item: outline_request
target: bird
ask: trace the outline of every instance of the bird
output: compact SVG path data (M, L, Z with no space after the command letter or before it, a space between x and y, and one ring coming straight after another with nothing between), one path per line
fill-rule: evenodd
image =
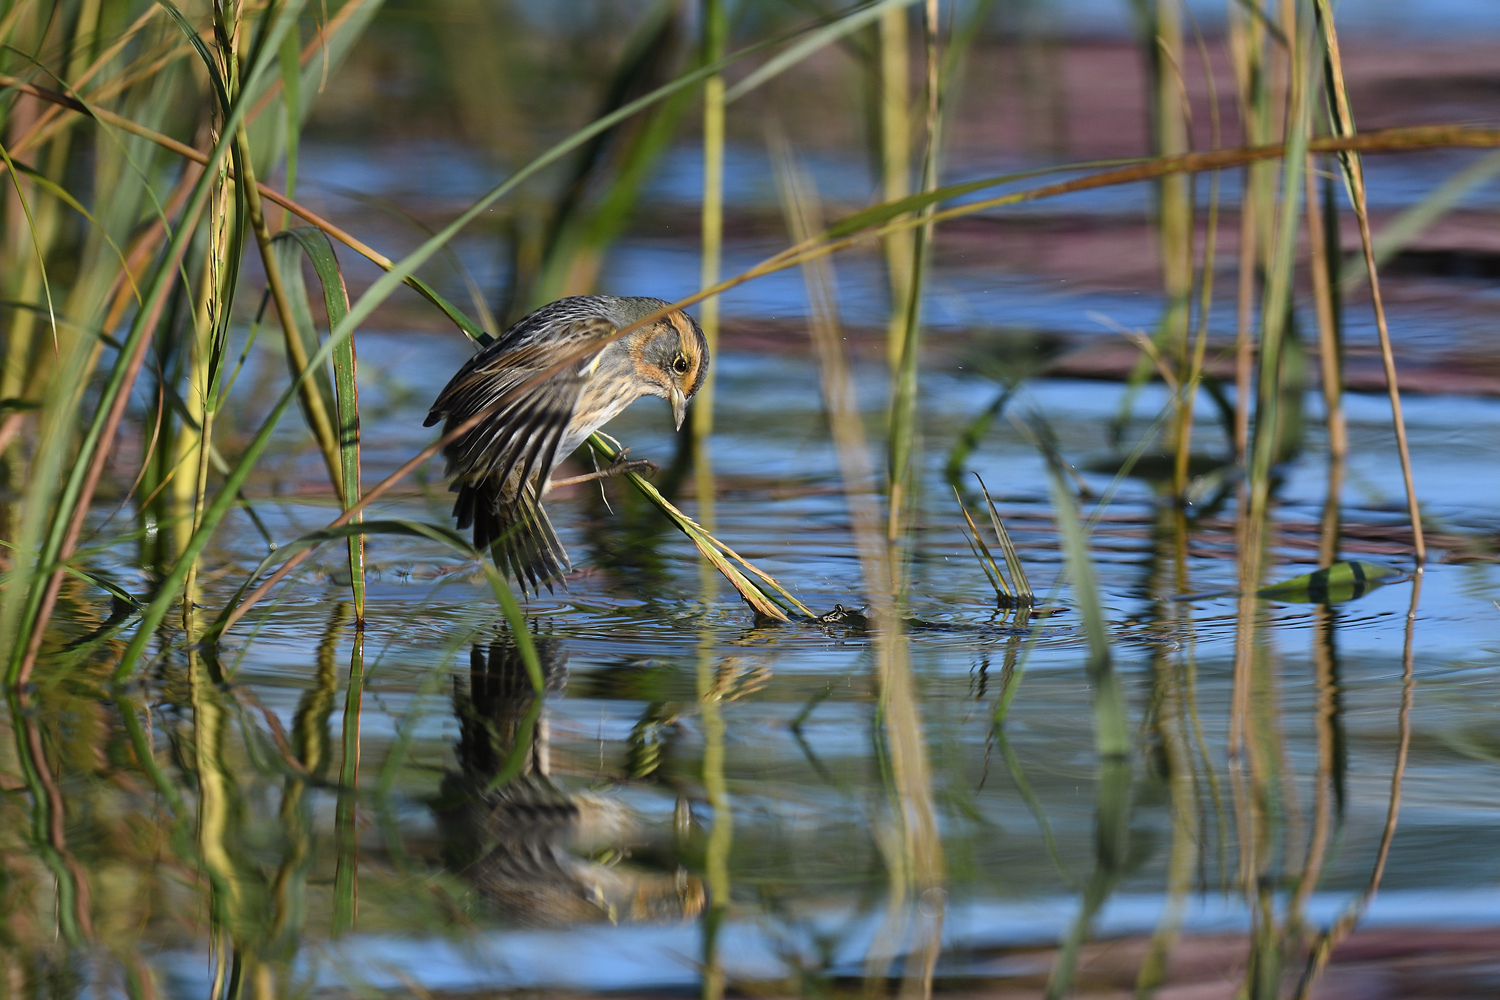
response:
M492 410L480 422L451 441L443 449L456 498L453 510L459 531L472 527L475 549L490 552L497 566L523 587L537 593L568 573L572 567L540 500L551 488L653 467L649 462L627 461L627 449L606 469L564 480L551 479L556 467L593 433L644 394L665 398L670 403L676 428L681 430L688 403L702 385L710 363L707 341L696 321L679 309L611 341L620 330L671 306L661 298L584 295L561 298L524 316L465 362L434 401L423 426L444 422L444 435L482 412ZM566 360L558 371L544 374Z

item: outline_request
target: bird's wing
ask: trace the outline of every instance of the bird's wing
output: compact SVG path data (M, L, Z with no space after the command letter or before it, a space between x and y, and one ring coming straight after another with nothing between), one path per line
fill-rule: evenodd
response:
M519 485L549 474L558 457L556 448L572 418L583 387L598 352L590 351L550 376L531 383L567 355L603 342L618 328L610 321L598 317L579 320L554 329L547 338L528 338L519 343L509 338L480 351L461 368L434 402L426 426L445 419L450 427L499 404L491 415L445 448L450 472L471 481L490 480L501 488L519 472Z

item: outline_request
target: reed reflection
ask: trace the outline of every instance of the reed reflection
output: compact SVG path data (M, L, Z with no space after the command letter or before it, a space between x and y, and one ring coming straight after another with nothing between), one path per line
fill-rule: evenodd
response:
M513 638L505 637L471 648L469 677L455 679L453 702L461 732L455 747L456 767L447 771L432 807L440 829L445 865L474 887L487 903L518 924L551 925L598 921L666 921L692 918L702 910L706 898L701 881L678 862L670 845L652 842L626 804L606 790L581 791L553 767L547 699L561 695L567 680L567 653L554 638L533 638L544 677L544 696L538 697Z

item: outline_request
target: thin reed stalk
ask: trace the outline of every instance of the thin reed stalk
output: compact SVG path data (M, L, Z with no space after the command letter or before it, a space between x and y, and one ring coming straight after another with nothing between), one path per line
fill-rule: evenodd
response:
M900 310L899 352L894 367L888 434L888 487L887 538L891 543L903 538L910 508L915 508L916 470L918 383L921 343L921 304L926 260L932 236L936 202L921 207L917 226L912 232L910 267L905 275L906 299L893 301L893 312ZM937 189L941 135L942 88L937 0L926 0L923 19L926 62L925 97L925 150L922 175L922 190L929 195Z
M1080 908L1062 944L1045 988L1048 999L1067 996L1072 989L1079 952L1095 917L1124 873L1129 844L1131 750L1122 685L1112 666L1112 656L1100 595L1088 553L1089 539L1058 467L1049 466L1049 486L1067 568L1087 644L1086 672L1094 693L1094 740L1100 768L1096 786L1095 827L1095 867L1083 889Z
M1194 220L1193 179L1187 175L1172 175L1158 181L1158 239L1165 305L1158 338L1181 384L1187 382L1189 367L1189 341L1194 268L1193 239ZM1148 63L1154 67L1153 119L1156 154L1163 157L1189 153L1191 113L1184 76L1184 52L1183 11L1179 0L1156 0L1153 20L1154 36L1148 40L1153 58ZM1180 456L1186 452L1191 435L1191 400L1187 393L1178 393L1174 433Z
M722 72L705 78L703 97L703 191L701 203L701 244L700 287L708 288L719 283L724 229L725 82ZM695 493L698 503L698 519L708 533L715 532L715 486L711 448L717 368L711 366L693 404L692 423L695 469ZM723 0L703 0L702 62L712 65L723 60L727 46L727 16ZM713 296L702 301L698 318L711 356L717 355L719 347L720 300ZM705 588L711 587L712 575L705 572Z
M1328 476L1319 546L1319 565L1329 566L1338 558L1344 470L1348 453L1347 422L1343 406L1343 377L1338 295L1339 285L1337 270L1340 253L1336 228L1325 222L1323 205L1318 197L1314 161L1310 156L1306 174L1306 190L1309 261L1317 322L1321 388L1324 403L1328 456Z
M1216 172L1210 176L1205 236L1199 282L1198 323L1186 371L1181 376L1182 394L1178 404L1178 417L1175 424L1176 436L1174 451L1173 492L1180 504L1185 499L1189 484L1189 471L1196 406L1207 349L1209 321L1212 308L1216 273L1220 216L1220 175ZM1218 95L1211 62L1201 34L1196 36L1201 69L1207 85L1210 126L1210 149L1221 147L1221 128Z
M308 354L299 333L295 310L280 266L272 247L272 237L255 181L248 138L242 126L236 134L237 167L245 181L238 187L244 192L247 214L260 252L268 289L282 328L288 359L294 377L309 365ZM301 401L335 493L343 491L343 469L340 457L339 439L325 399L315 379L301 379Z
M884 202L894 202L909 195L912 145L908 12L904 7L894 6L883 10L878 24L880 155L879 167ZM912 232L903 230L889 235L883 242L891 304L887 328L887 359L893 377L897 374L905 333L905 311L901 306L910 300L914 249Z
M1397 450L1400 461L1417 564L1419 568L1426 562L1426 546L1402 408L1399 383L1385 310L1378 279L1374 242L1370 226L1362 161L1356 151L1348 151L1340 157L1359 227L1362 248L1376 322ZM1328 73L1335 132L1340 138L1355 135L1355 127L1346 89L1336 29L1328 0L1314 0L1318 30Z
M1235 409L1233 440L1236 463L1248 464L1253 344L1254 302L1261 257L1268 242L1262 234L1268 233L1273 181L1267 164L1247 164L1243 172L1240 219L1236 326ZM1262 145L1272 142L1270 97L1266 51L1267 24L1257 9L1243 9L1230 4L1229 39L1236 77L1241 131L1248 145Z

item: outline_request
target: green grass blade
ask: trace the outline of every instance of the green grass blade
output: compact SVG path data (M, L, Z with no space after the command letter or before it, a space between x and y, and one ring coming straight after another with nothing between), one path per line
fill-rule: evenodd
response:
M299 142L302 111L298 38L290 32L283 40L279 53L279 60L282 77L283 100L285 129L285 193L288 198L295 198L299 159ZM287 227L288 213L284 210L282 226Z
M1027 604L1034 603L1034 594L1017 551L999 515L996 507L981 477L975 472L975 477L980 485L991 521L997 535L1016 593L1016 599Z
M350 509L360 500L360 422L358 406L357 364L353 334L334 347L332 354L334 377L333 391L341 469L341 500L344 511ZM314 227L300 227L280 234L273 241L273 245L287 246L293 243L307 254L322 286L325 309L331 326L337 324L348 313L348 294L331 240ZM351 535L348 540L352 591L357 622L364 622L365 600L365 567L362 535ZM283 276L293 288L294 307L307 314L307 303L294 248L283 268ZM306 317L312 345L316 347L316 335L309 312Z
M29 200L19 184L19 172L4 144L0 144L0 158L6 164L14 193L25 217L39 271L47 305L48 313L55 345L58 341L56 312L53 302L50 283L47 277L47 270L44 247L31 209Z
M287 332L288 336L295 336L301 341L305 355L309 357L319 348L319 338L309 301L301 265L302 247L299 240L283 232L273 239L271 246L291 303L295 329ZM310 378L329 411L335 406L334 389L326 366L319 366L311 372Z
M837 239L880 226L918 210L946 201L1018 181L1055 174L1135 166L1149 162L1142 158L1118 158L1051 166L1010 173L942 186L872 206L844 217L831 225L822 236L826 239Z
M628 473L627 477L639 492L665 515L699 550L731 584L751 607L760 614L778 621L790 621L788 610L809 618L816 616L772 577L736 553L669 502L648 480L636 473ZM617 447L596 434L588 440L589 446L605 460L612 461L620 454ZM757 583L741 571L741 567L762 582Z
M1000 570L962 498L958 488L954 487L954 494L968 528L966 539L995 591L997 600L1003 603L1014 602L1015 596Z
M140 301L140 293L135 284L135 278L128 268L124 253L109 233L74 195L61 185L41 172L20 161L6 160L12 173L18 171L26 175L42 188L84 217L111 249L120 263L122 272L134 291L136 300ZM49 288L46 297L50 316L55 329L58 322L53 312ZM41 272L45 280L45 267Z

